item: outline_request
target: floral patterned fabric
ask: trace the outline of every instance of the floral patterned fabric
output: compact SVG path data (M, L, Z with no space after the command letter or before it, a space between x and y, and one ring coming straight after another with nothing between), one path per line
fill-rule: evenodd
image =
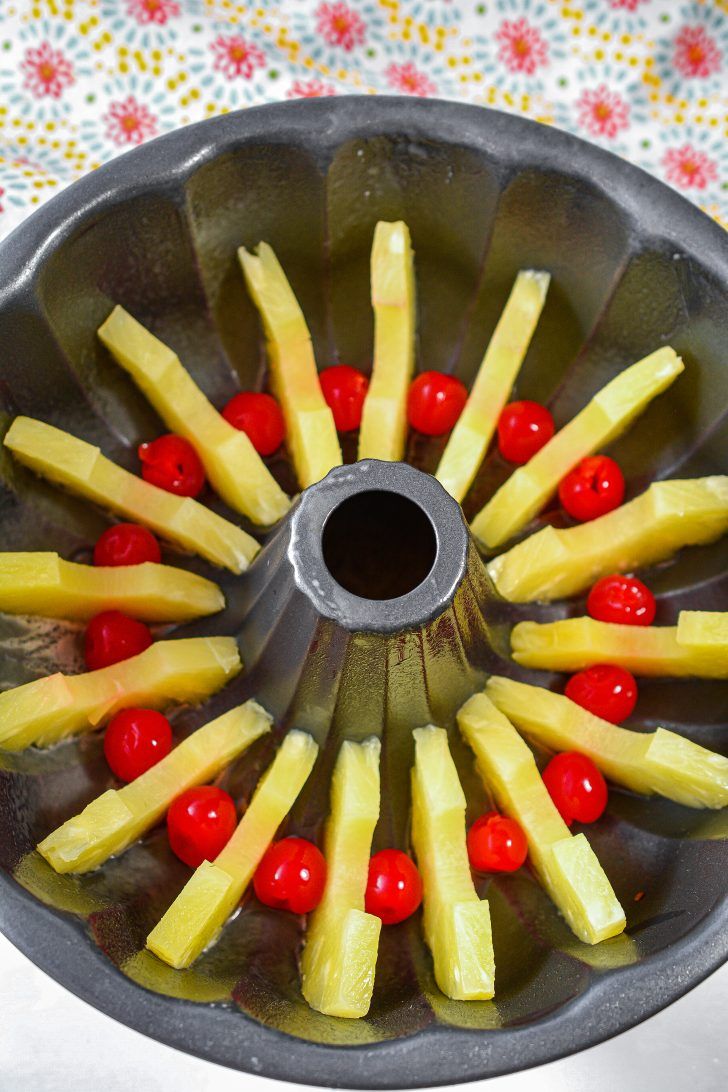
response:
M285 98L383 92L459 99L515 112L584 136L632 160L683 192L719 221L728 221L728 0L286 0L282 2L213 0L0 0L0 236L57 190L122 151L172 128L233 109Z

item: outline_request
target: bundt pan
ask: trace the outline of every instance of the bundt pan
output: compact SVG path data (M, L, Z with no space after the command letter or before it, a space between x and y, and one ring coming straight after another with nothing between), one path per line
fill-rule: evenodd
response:
M259 324L235 259L236 247L268 240L279 255L310 323L319 365L340 360L368 370L373 349L367 263L376 220L407 220L415 247L419 306L418 368L448 370L469 383L519 268L547 268L554 282L518 383L518 395L547 402L561 424L619 369L667 342L687 361L684 378L651 406L615 449L633 495L656 477L728 471L728 252L723 231L676 194L626 163L563 133L473 106L382 98L348 98L256 108L174 132L102 168L46 205L0 247L0 392L3 420L20 411L62 426L136 470L135 446L164 429L141 395L96 341L95 330L117 301L174 347L209 397L219 406L239 389L265 383L265 352ZM528 871L478 880L493 913L498 992L495 1002L451 1002L438 992L417 918L383 931L372 1011L359 1022L323 1017L304 1004L297 981L302 922L248 900L221 939L189 972L175 973L144 952L144 938L189 875L158 830L98 873L57 878L32 849L37 841L111 783L97 735L51 749L0 756L0 926L39 967L100 1010L161 1041L231 1067L311 1084L366 1088L409 1087L474 1079L546 1062L624 1030L685 993L728 957L728 818L618 791L589 835L627 913L627 938L592 948L577 942ZM276 740L292 725L312 731L323 754L289 821L288 832L316 836L325 815L331 766L341 738L382 735L383 809L374 848L406 843L411 727L431 720L448 728L473 818L488 804L453 725L454 709L492 670L513 671L503 653L514 620L582 612L584 603L510 607L494 595L457 506L431 477L439 443L412 439L405 466L369 462L335 471L304 495L245 576L222 577L229 608L184 632L238 635L247 671L202 710L179 711L178 735L253 694L276 714ZM27 474L2 454L2 548L49 549L86 561L106 517ZM656 681L643 684L635 725L673 727L725 754L728 748L725 683ZM0 616L0 687L80 665L78 626ZM683 606L728 609L725 546L693 548L649 575L665 623ZM263 740L226 775L225 785L245 799L273 750ZM507 470L491 455L464 506L471 516ZM271 462L284 488L295 491L291 469L282 455ZM175 563L207 571L199 561L170 554Z

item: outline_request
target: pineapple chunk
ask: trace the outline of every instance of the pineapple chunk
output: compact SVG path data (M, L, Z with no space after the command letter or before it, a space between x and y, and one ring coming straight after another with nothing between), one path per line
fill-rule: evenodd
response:
M522 731L540 744L554 751L575 750L591 758L607 777L616 783L636 792L648 795L657 794L690 807L722 808L728 804L728 759L662 727L651 733L633 731L616 726L591 714L566 697L541 688L492 675L486 686L486 692L498 709Z
M0 750L21 750L32 745L47 746L70 735L93 730L123 707L137 705L160 707L172 702L197 702L213 694L238 673L242 667L236 641L228 637L192 638L156 642L139 654L99 670L69 676L58 673L25 684L0 694Z
M120 854L160 820L176 797L191 787L211 780L262 735L269 731L272 717L254 701L248 701L201 727L181 743L163 759L135 780L118 790L108 790L94 800L79 814L70 819L39 843L38 850L58 873L81 873L97 868L113 855Z
M728 476L713 476L687 480L656 481L641 495L604 516L571 528L560 530L547 526L494 559L488 564L488 571L499 593L510 601L550 600L579 593L601 576L617 571L628 571L665 559L686 545L704 544L718 538L728 530Z
M464 409L452 432L441 458L435 476L449 493L459 502L463 500L474 479L492 438L500 414L507 401L524 359L543 308L550 280L550 273L527 270L519 273L480 366Z
M322 479L333 467L341 465L342 457L332 412L326 403L319 382L310 334L303 314L282 268L272 248L261 242L255 255L240 247L238 254L248 289L261 315L268 343L272 386L282 406L291 453L300 484L304 489Z
M683 360L670 348L666 346L626 369L610 382L524 466L518 468L477 515L471 523L472 534L489 548L497 547L521 530L544 506L562 479L581 459L606 446L619 436L646 407L652 399L665 390L684 369Z
M324 849L327 865L327 880L322 901L310 918L301 963L303 996L313 1008L328 1015L349 1018L365 1016L369 1009L373 988L381 923L380 919L365 912L364 905L372 838L380 810L379 740L372 738L360 743L346 741L341 746L334 771L331 789L331 808L325 831Z
M171 430L187 438L197 450L211 484L228 505L260 525L270 525L283 517L291 503L273 477L246 434L230 425L211 404L182 365L177 355L120 306L116 306L98 331L98 336L117 361L131 376Z
M244 815L230 840L214 862L204 861L197 869L146 940L147 947L167 964L178 969L190 966L203 950L216 939L225 923L240 901L263 855L292 806L311 771L318 751L317 743L306 733L294 729L287 734L274 760L262 778Z
M150 484L120 467L104 456L98 448L46 423L25 417L16 417L3 442L20 461L42 476L111 511L144 524L166 539L236 573L242 573L260 548L258 543L243 530L190 497L181 497Z
M148 562L131 566L98 567L69 562L50 552L0 553L0 611L8 613L35 614L53 618L86 619L105 609L122 610L141 620L152 622L180 622L214 613L225 607L224 596L216 584L196 574L170 566Z
M458 711L457 718L461 732L475 753L478 769L486 786L491 788L500 808L519 823L527 838L530 858L543 885L577 937L586 943L593 944L621 933L626 925L625 915L595 854L583 833L573 837L560 815L542 781L532 753L510 722L495 707L485 694L476 694Z
M523 666L537 669L563 671L577 671L594 664L605 663L616 664L638 675L655 676L694 676L708 678L728 678L728 643L711 648L681 642L679 627L633 626L598 621L589 617L579 617L543 624L523 621L514 627L511 637L513 659ZM700 640L699 635L693 630L693 640Z
M677 642L680 647L711 657L720 656L724 658L728 657L728 612L686 611L681 611L678 618L677 633Z
M373 458L395 462L403 458L407 431L407 394L414 367L416 307L415 298L414 259L408 226L401 221L391 223L380 221L376 225L371 256L371 298L375 319L373 367L370 385L364 404L358 447L358 459Z
M448 746L447 733L442 729L429 726L415 730L415 764L412 774L412 840L423 882L424 933L432 954L436 982L444 995L457 1000L485 1000L493 997L495 969L488 900L480 900L474 888L466 849L465 798Z

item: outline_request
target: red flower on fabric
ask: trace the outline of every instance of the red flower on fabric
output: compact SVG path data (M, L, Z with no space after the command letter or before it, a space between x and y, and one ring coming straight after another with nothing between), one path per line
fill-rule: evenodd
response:
M315 13L317 21L316 30L330 46L339 46L348 52L364 42L366 31L366 24L359 14L345 2L321 3Z
M614 9L622 9L630 11L636 11L640 3L647 2L649 0L610 0L610 6Z
M684 76L689 78L706 77L711 75L720 69L722 57L716 43L701 26L683 26L675 37L675 47L673 62L677 70Z
M228 79L233 79L241 76L246 79L251 79L256 69L265 65L265 55L259 47L249 42L239 34L228 36L219 35L210 46L215 58L213 67Z
M4 195L5 191L3 187L0 186L0 199ZM4 211L4 206L0 201L0 213L1 215Z
M138 144L157 134L157 119L144 104L140 103L131 95L124 100L112 102L104 118L106 125L106 134L116 145L133 144Z
M605 136L613 139L621 129L629 128L629 106L618 93L609 89L604 83L593 89L585 89L576 103L578 124L594 136Z
M47 40L38 47L27 48L20 68L24 76L24 87L38 98L49 96L59 99L64 90L75 82L72 64L59 49L54 49Z
M180 7L176 0L127 0L127 14L133 17L141 24L149 24L164 25L170 17L178 16L180 12Z
M318 79L312 79L307 81L301 80L297 80L293 82L287 94L287 98L310 98L334 96L336 92L334 87Z
M682 189L704 189L718 178L717 164L705 153L686 143L680 147L667 150L662 160L667 180Z
M530 25L525 18L521 17L517 20L504 20L494 37L499 44L499 60L504 63L509 72L531 75L539 68L548 64L548 48L546 42L537 28Z
M400 64L393 63L389 65L384 74L389 86L403 93L423 97L437 93L437 87L426 74L418 70L412 62Z

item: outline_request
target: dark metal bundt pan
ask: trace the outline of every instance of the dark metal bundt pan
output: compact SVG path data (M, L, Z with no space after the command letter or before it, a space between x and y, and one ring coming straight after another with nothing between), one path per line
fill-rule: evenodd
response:
M686 358L687 372L615 447L633 494L654 477L728 470L728 390L724 359L728 335L728 248L723 231L676 194L624 162L558 131L470 106L383 98L348 98L263 107L180 130L102 168L49 203L0 246L0 410L35 415L101 445L106 454L133 468L135 443L162 430L154 412L96 342L94 331L115 301L123 304L173 346L215 403L262 379L265 359L258 323L236 264L235 248L268 239L280 256L310 322L318 360L370 366L372 338L367 262L375 220L405 218L411 227L416 255L420 312L418 364L471 378L518 268L547 268L555 279L518 384L519 396L548 401L561 424L615 371L666 341ZM90 736L51 751L0 756L0 924L13 943L58 981L105 1012L173 1046L236 1068L315 1084L369 1088L449 1083L524 1068L577 1050L633 1025L691 988L728 957L728 819L618 792L590 837L627 910L628 936L592 949L577 943L528 872L480 881L492 904L498 973L496 1002L451 1003L437 992L417 919L383 932L375 994L369 1018L354 1023L324 1018L302 1003L295 966L301 923L248 901L219 943L186 974L173 973L142 952L144 937L188 875L158 831L96 874L57 878L30 851L36 841L110 783L98 737ZM407 600L425 627L398 636L395 607L384 601L385 635L372 634L371 611L354 620L348 592L328 611L308 579L321 558L320 531L343 471L306 495L245 578L223 577L229 610L189 631L238 633L249 671L202 712L188 710L176 718L179 733L253 692L279 715L277 734L297 723L328 742L290 821L290 832L316 833L325 812L328 773L340 735L384 729L384 810L376 841L383 846L406 834L409 724L431 718L452 727L453 706L493 663L508 617L550 616L584 607L508 608L493 599L456 510L435 483L403 468L402 490L425 508L443 553L435 563L444 614L434 620L417 588ZM54 549L82 559L106 521L102 515L34 479L1 456L2 548ZM725 753L726 685L719 683L657 681L643 685L635 725L665 724ZM0 617L0 687L12 686L56 668L79 666L77 626ZM659 595L659 622L672 621L681 605L728 608L725 547L693 549L649 576ZM361 571L345 573L347 530L370 525L366 507L334 525L324 553L353 592ZM225 779L243 797L272 751L263 740ZM452 734L473 817L485 803L466 750ZM506 472L491 456L464 507L469 515ZM416 441L407 459L421 469L433 469L438 445ZM282 457L272 465L289 490L294 484ZM372 463L379 491L391 480Z

